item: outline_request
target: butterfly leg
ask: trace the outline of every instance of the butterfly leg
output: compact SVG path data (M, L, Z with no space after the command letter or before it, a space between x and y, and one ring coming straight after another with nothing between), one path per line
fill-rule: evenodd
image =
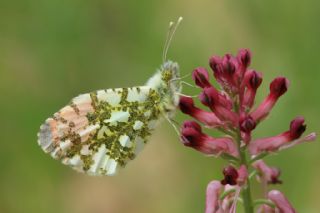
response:
M197 95L190 96L185 94L179 93L177 92L176 94L180 96L192 98L197 97L199 96Z
M181 80L190 76L192 74L188 74L181 77L177 78L172 78L170 81L170 82L175 81Z
M182 86L184 84L193 88L197 88L197 87L187 82L183 81L181 81L180 84Z
M164 113L163 114L164 118L171 124L178 136L179 138L180 136L180 131L179 131L177 126L176 126L174 122L175 122L175 121L171 119Z

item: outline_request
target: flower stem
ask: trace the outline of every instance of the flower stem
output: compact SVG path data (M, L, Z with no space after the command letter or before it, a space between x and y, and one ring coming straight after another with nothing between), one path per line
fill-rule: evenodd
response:
M245 212L248 213L253 213L253 204L251 194L250 184L250 180L248 176L246 185L242 190L242 195L244 206ZM241 156L242 163L248 168L248 167L247 163L246 158L244 151L243 153ZM242 155L243 155L244 158L242 158Z
M248 176L246 183L247 184L243 187L242 192L243 206L244 204L245 213L253 213L253 205L250 186L250 180ZM237 143L240 156L241 165L245 165L248 171L249 171L249 164L246 157L246 149L242 149L241 146L241 139L240 132L238 132L237 137Z

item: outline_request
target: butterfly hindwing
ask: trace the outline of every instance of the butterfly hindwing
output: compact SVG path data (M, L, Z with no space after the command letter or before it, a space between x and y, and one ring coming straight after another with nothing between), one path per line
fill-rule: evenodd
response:
M157 91L148 86L143 86L139 87L100 90L92 93L83 94L76 97L72 100L70 104L64 107L51 118L47 119L45 123L41 126L38 136L38 141L40 145L45 152L50 153L52 157L59 159L65 164L70 166L79 171L92 175L111 175L115 174L119 167L125 166L128 161L132 160L143 147L146 142L148 137L158 121L160 116L160 110L159 105L160 97Z

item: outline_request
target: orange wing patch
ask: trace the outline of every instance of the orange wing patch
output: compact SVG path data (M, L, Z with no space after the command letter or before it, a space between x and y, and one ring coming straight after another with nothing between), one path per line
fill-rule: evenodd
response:
M38 142L45 152L51 152L55 154L51 155L56 158L62 158L61 153L63 153L63 148L67 147L60 147L61 143L68 140L70 145L75 144L88 140L89 134L84 134L84 130L88 127L89 123L86 114L94 112L90 95L85 94L79 96L73 100L72 104L68 105L63 108L58 112L54 114L53 118L48 118L44 124L40 127L40 131L38 134Z

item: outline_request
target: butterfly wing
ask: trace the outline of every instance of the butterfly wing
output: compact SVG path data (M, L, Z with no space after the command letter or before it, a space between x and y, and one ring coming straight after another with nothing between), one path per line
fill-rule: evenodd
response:
M148 86L125 88L101 90L91 93L83 94L76 97L72 100L70 104L64 107L58 112L54 114L53 118L48 118L40 128L38 135L38 143L46 153L49 153L53 158L61 160L64 164L68 165L77 170L92 175L111 175L115 174L119 167L124 167L128 161L132 160L141 150L146 142L148 137L159 119L160 111L159 107L160 96L156 91Z

